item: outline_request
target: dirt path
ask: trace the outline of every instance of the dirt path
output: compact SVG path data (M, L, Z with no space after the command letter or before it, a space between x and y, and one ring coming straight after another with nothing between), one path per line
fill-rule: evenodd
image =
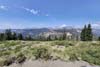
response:
M100 66L92 66L90 65L86 62L82 61L70 62L64 62L59 60L55 61L46 61L48 62L44 61L40 61L38 60L34 61L28 60L30 61L27 61L21 65L22 64L15 64L15 63L10 66L4 66L7 67L100 67Z

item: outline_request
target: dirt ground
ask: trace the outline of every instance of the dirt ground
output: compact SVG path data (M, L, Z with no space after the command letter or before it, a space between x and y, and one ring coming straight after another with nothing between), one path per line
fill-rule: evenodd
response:
M93 66L87 63L88 62L80 61L70 62L66 62L58 60L54 61L42 61L38 60L34 61L28 60L30 61L27 61L22 64L17 64L15 63L9 66L3 66L6 67L100 67L100 66Z

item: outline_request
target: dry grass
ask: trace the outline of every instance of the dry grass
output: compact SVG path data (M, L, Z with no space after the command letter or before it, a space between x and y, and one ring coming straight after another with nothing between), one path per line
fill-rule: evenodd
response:
M42 41L4 41L0 42L0 65L7 65L5 61L11 61L11 60L14 56L15 58L12 63L17 61L17 60L21 61L19 60L32 59L42 59L49 60L47 59L55 60L59 59L65 61L70 61L83 60L89 62L91 64L100 65L100 42L85 42L77 41L79 42L75 41L44 41L46 42ZM7 57L10 57L10 59L7 59ZM19 55L21 54L22 56Z

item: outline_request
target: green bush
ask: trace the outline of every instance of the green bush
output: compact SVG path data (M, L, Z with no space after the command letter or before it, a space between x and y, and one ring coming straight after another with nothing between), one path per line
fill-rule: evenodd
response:
M16 62L19 63L23 63L26 59L27 58L23 55L25 54L19 53L16 59Z
M0 53L0 57L3 56L9 56L11 54L10 51L6 50L8 51L1 51Z
M82 60L86 61L92 64L99 65L100 65L100 50L98 49L93 49L89 50L82 54Z
M0 61L0 66L8 66L15 62L15 57L7 57L9 58L4 58L4 59Z
M51 59L56 58L61 60L74 61L80 60L88 62L91 64L100 65L100 42L89 42L91 41L86 42L78 41L79 42L73 41L48 41L42 42L44 41L40 42L42 41L2 41L4 42L0 42L0 58L4 58L5 59L0 60L0 67L1 65L5 65L7 66L13 63L13 62L22 63L27 59L25 58L29 59L27 58L37 59L35 60L40 59L47 60ZM60 48L61 50L55 48L55 45L60 46L65 46L64 49L63 51L63 48ZM14 59L10 56L16 56L15 59ZM14 49L10 49L12 48L14 47ZM8 57L8 58L5 57L9 56ZM75 45L76 44L78 45ZM5 49L6 48L8 49ZM9 58L10 57L12 58Z
M39 47L35 49L33 53L37 60L38 59L42 59L46 60L51 59L50 53L48 49L44 47Z
M74 61L79 60L77 56L75 55L77 54L72 53L74 54L71 54L69 59L70 61Z
M64 46L66 47L73 46L75 45L72 43L67 42L69 41L55 41L51 44L53 45Z

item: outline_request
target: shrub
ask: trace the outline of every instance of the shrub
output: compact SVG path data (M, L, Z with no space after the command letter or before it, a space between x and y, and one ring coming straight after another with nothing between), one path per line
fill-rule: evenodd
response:
M77 56L75 55L77 54L71 54L69 59L70 61L74 61L79 60Z
M99 54L100 50L99 52L97 48L97 50L91 49L93 50L89 50L82 54L82 60L86 61L92 64L99 65L100 65L100 52Z
M48 49L44 47L38 47L34 53L34 54L37 60L38 59L42 59L46 60L51 59L50 53Z
M6 58L0 61L0 66L8 66L15 62L15 57L8 57L10 58Z
M25 58L24 54L21 53L17 56L16 61L18 63L22 63L26 60L26 56Z
M73 46L75 45L66 41L56 41L52 43L54 44L52 45L64 46L66 47Z

